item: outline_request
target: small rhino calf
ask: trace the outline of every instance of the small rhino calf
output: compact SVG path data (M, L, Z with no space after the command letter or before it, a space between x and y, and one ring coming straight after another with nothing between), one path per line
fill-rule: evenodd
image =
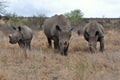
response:
M9 43L14 44L18 43L20 47L20 48L25 49L29 49L30 51L31 47L31 41L33 37L33 33L31 29L29 27L25 26L19 26L17 27L13 27L14 31L15 30L13 34L9 34Z
M89 49L91 53L95 53L96 49L97 42L100 42L100 51L103 52L104 50L104 30L103 26L95 21L91 21L93 22L89 22L84 28L84 34L83 32L85 40L87 40L89 44L87 45L89 45Z

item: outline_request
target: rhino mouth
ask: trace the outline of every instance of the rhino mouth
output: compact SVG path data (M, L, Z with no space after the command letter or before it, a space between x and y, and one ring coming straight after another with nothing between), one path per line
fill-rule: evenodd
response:
M18 43L17 42L11 41L10 39L9 43L14 44Z
M60 49L61 55L67 56L67 52L68 48L67 47L63 47L65 48Z
M91 46L90 45L89 49L91 53L95 53L96 52L96 48L95 48Z

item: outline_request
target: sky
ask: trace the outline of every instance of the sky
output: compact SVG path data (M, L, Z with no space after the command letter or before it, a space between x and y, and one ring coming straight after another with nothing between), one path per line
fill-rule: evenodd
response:
M116 18L120 17L120 0L6 0L7 2L8 7L6 9L8 12L15 13L19 16L31 16L41 14L45 14L45 15L50 17L51 16L55 15L56 14L63 14L67 12L70 12L71 10L80 9L84 15L84 17L89 18L99 18L103 17L110 18Z

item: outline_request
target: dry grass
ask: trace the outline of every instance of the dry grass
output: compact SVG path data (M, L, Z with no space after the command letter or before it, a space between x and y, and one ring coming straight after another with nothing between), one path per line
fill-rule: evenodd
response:
M98 52L98 50L96 54L90 54L87 47L87 43L82 36L78 36L77 34L73 32L72 35L72 37L70 41L70 45L68 53L70 55L66 56L68 57L62 56L58 53L55 53L53 49L48 49L47 46L48 45L47 42L46 38L43 32L42 31L34 33L34 37L32 43L32 50L27 52L20 50L17 44L16 45L12 45L8 43L8 39L7 35L0 33L0 37L2 36L1 40L0 41L0 80L120 80L120 39L119 32L114 30L110 30L105 32L105 52L103 53ZM27 60L25 57L24 53L27 53Z

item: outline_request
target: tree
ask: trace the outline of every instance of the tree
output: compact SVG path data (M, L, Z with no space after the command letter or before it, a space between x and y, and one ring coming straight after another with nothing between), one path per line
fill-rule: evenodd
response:
M19 23L20 21L20 20L16 14L14 13L9 13L5 14L5 15L9 20L11 23Z
M35 22L40 25L40 29L42 29L42 25L43 25L46 18L46 15L41 13L39 13L33 16L34 18L35 16L36 21Z
M0 0L0 15L4 15L6 11L5 8L7 7L5 3L7 2L3 0Z
M83 13L80 11L82 10L76 9L74 10L73 10L70 12L68 12L64 14L67 19L71 22L71 25L76 26L78 26L81 22L83 17Z
M7 19L8 17L7 21L10 22L10 23L15 25L16 24L21 24L28 25L29 23L29 21L28 20L24 18L20 18L17 14L13 13L6 13L5 16Z

